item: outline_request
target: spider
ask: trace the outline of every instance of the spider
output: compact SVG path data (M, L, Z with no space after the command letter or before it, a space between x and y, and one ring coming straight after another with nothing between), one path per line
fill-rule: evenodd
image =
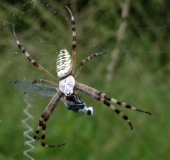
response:
M72 55L65 49L60 50L57 59L56 65L57 77L53 75L47 70L42 66L35 61L24 48L19 41L16 35L14 25L13 26L13 33L17 44L19 48L32 64L39 70L54 80L54 82L48 80L38 79L32 82L35 83L42 83L54 86L59 86L55 94L46 107L41 115L39 120L39 124L34 135L34 139L41 139L41 145L44 147L59 147L65 144L55 145L50 145L46 144L45 139L46 123L60 100L60 99L63 101L67 108L72 110L76 112L80 111L88 115L93 115L93 107L87 107L85 103L81 100L77 93L78 91L82 92L92 98L96 100L101 102L125 120L129 125L131 129L133 129L132 125L129 119L125 114L114 107L111 103L114 103L126 108L151 115L151 113L134 107L124 102L115 99L110 97L104 93L97 90L87 85L81 83L76 80L84 64L95 57L101 55L105 54L106 52L99 53L95 53L82 60L78 67L76 71L76 51L77 47L76 32L75 22L74 17L70 9L66 6L65 6L69 13L71 18L72 34ZM41 138L38 137L39 133L42 129L42 133Z

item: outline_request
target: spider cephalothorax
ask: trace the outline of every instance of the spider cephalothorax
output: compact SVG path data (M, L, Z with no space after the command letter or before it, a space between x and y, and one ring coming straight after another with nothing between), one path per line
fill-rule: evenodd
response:
M58 147L62 145L64 145L63 144L55 146L46 144L45 141L45 137L46 123L47 121L50 117L53 111L60 100L61 99L64 103L67 108L67 109L72 110L77 113L77 112L81 112L88 115L92 115L93 113L93 108L91 107L86 106L86 105L80 98L77 94L78 90L79 91L101 102L112 110L125 120L129 125L131 129L133 129L132 125L130 121L126 115L125 115L110 103L114 103L126 108L137 111L149 114L151 115L151 113L149 112L138 109L130 105L112 98L101 92L91 87L76 81L77 78L82 68L82 67L86 62L99 55L105 54L106 52L99 53L95 53L89 56L82 61L79 66L77 70L75 70L76 68L76 46L77 48L76 35L75 22L74 18L70 9L66 6L66 7L69 12L71 17L72 31L72 55L70 55L68 51L65 49L60 50L57 60L57 77L53 75L39 64L33 59L31 57L28 53L20 43L16 35L14 25L13 28L13 32L18 46L31 63L38 69L57 82L53 82L48 80L39 79L34 81L33 83L42 83L58 87L55 94L47 106L44 110L40 118L38 127L34 136L35 139L38 139L38 135L41 130L42 130L41 142L42 146L47 147Z

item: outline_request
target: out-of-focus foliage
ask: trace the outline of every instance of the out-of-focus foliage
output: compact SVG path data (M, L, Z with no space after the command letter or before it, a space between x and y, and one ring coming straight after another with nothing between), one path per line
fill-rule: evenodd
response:
M88 105L94 107L94 116L91 117L80 114L75 114L65 109L64 105L60 103L54 112L47 124L47 143L52 144L58 144L66 141L66 146L55 149L48 149L41 147L39 140L35 142L36 149L31 155L36 159L84 160L123 159L163 159L170 160L169 145L170 126L169 128L170 114L170 96L169 92L170 86L170 56L169 41L170 19L169 2L164 0L148 1L131 1L129 12L127 19L128 25L125 32L124 39L121 45L113 74L113 80L109 82L106 78L107 74L107 67L111 60L111 53L117 45L116 33L122 22L121 14L124 1L94 0L56 1L52 0L46 1L8 1L0 1L0 20L8 21L14 24L18 38L26 49L31 55L35 59L52 73L56 75L56 52L63 48L67 48L71 52L71 32L70 17L64 5L68 5L71 9L76 19L77 39L78 44L77 53L77 61L79 62L92 53L107 51L106 55L94 59L86 64L79 76L78 81L87 84L104 92L113 97L127 102L138 108L152 112L152 116L127 110L115 105L129 117L134 127L133 131L130 130L128 125L118 116L102 104L92 99L81 94L82 99ZM1 22L0 27L0 119L0 159L4 160L21 159L27 159L22 155L23 150L28 149L24 145L25 138L22 136L24 129L20 121L25 118L22 110L27 106L22 101L23 94L19 91L13 88L13 83L15 79L31 81L41 78L49 79L44 75L33 67L18 49L12 33L12 27L10 24ZM50 99L45 97L31 95L30 103L34 106L29 111L35 119L29 123L35 131L40 115Z

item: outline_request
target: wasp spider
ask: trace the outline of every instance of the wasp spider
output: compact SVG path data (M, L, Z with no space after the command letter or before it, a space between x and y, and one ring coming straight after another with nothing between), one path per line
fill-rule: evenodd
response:
M104 93L97 90L91 87L76 81L77 78L83 66L86 62L99 55L105 54L107 52L99 53L95 53L82 60L77 70L75 70L76 68L76 47L77 49L76 32L75 21L72 13L70 9L66 6L67 9L71 17L72 33L72 55L65 49L60 50L57 59L56 69L57 73L57 77L53 75L33 59L31 57L21 44L18 39L16 35L14 25L13 27L13 31L16 42L19 48L28 59L36 68L44 73L55 81L55 82L50 81L41 79L36 80L32 83L42 83L55 86L59 86L59 88L57 89L55 94L47 106L44 110L40 118L38 127L34 136L34 139L39 139L38 136L40 131L42 130L41 141L42 146L47 147L58 147L63 145L65 144L55 145L50 145L46 144L45 139L46 122L47 122L56 106L60 100L60 99L63 101L67 108L72 110L75 112L79 112L77 111L84 113L88 115L92 115L93 113L93 108L91 107L87 107L85 103L84 102L80 100L79 96L77 95L77 91L83 92L85 94L95 99L96 100L101 102L125 120L129 125L131 129L133 129L132 125L130 121L127 116L112 105L111 103L114 103L126 108L137 111L145 113L146 113L150 115L152 114L149 112L138 109L130 105L110 97Z

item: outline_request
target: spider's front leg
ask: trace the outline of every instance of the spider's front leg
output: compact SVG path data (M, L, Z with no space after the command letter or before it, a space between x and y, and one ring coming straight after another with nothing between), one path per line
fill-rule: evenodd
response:
M124 115L124 113L120 111L116 108L110 103L109 102L109 101L117 104L123 107L134 110L140 112L146 113L150 115L152 114L149 112L138 109L130 105L123 102L121 102L115 99L108 97L106 94L99 91L93 88L86 85L82 84L78 82L76 82L75 88L80 91L93 98L97 100L102 102L103 103L118 114L120 116L128 123L131 129L133 129L132 125L130 121L126 115Z
M63 145L65 145L65 143L57 145L49 145L45 143L45 135L46 127L46 123L50 117L53 111L58 103L60 99L63 95L62 93L58 91L51 100L45 109L40 118L39 122L39 126L37 128L36 132L34 136L34 139L39 139L38 136L41 129L42 129L41 144L44 147L59 147Z
M133 127L130 121L126 115L124 115L124 113L120 111L106 100L102 98L100 98L100 96L101 92L95 89L84 84L82 84L78 82L76 82L75 88L80 91L93 98L99 101L100 101L107 106L112 110L115 112L125 120L126 120L126 121L129 125L132 131Z

